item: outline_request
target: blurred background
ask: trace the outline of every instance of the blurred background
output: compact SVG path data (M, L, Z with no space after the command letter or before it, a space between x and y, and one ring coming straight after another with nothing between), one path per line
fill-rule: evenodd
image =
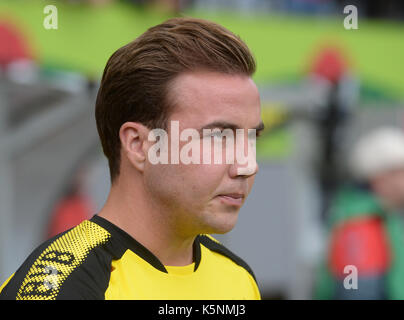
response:
M19 267L30 252L47 238L90 217L102 207L109 189L108 163L102 153L95 125L94 112L95 99L101 75L108 58L115 50L137 37L148 28L174 16L190 16L208 19L224 25L243 39L255 55L258 67L254 79L260 88L262 103L262 116L266 126L265 134L257 143L257 152L260 168L253 191L241 211L238 224L234 230L217 238L249 263L256 275L263 297L267 299L312 299L317 267L327 249L327 213L334 194L339 185L350 178L346 165L350 147L359 136L377 127L386 125L404 128L404 5L402 1L282 0L81 0L0 0L0 283ZM358 29L345 30L343 8L351 3L358 8ZM58 29L47 29L43 26L46 5L56 5L58 16Z

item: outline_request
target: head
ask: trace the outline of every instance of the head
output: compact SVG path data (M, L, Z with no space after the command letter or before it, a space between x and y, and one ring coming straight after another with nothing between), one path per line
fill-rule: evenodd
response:
M135 40L115 52L109 60L104 72L96 103L96 121L104 153L108 157L112 186L122 180L137 181L134 193L141 190L158 209L165 214L164 219L185 235L204 233L225 233L234 227L240 207L251 190L258 167L247 174L239 174L238 168L246 165L237 163L229 164L223 161L219 164L186 164L182 163L154 164L149 161L149 150L155 142L149 140L149 134L152 129L161 128L168 133L168 154L171 154L171 141L175 139L170 124L178 120L180 134L185 129L196 129L201 133L203 128L236 129L245 129L247 142L247 129L261 128L259 92L251 77L255 71L255 61L247 46L241 39L223 27L208 21L189 18L175 18L151 28ZM208 138L200 136L192 141L202 148L202 141ZM190 141L179 141L179 150ZM201 157L206 150L200 150Z
M373 191L385 205L391 208L396 209L404 206L404 134L401 129L385 127L377 129L361 138L357 143L353 150L351 163L353 172L357 178L368 183Z
M392 209L398 209L404 207L404 165L402 168L392 169L378 174L373 176L369 179L369 183L373 191L378 195L382 202L388 207Z

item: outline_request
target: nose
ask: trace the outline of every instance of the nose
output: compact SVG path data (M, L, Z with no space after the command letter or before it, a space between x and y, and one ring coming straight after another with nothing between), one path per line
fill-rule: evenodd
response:
M259 168L258 164L256 160L256 141L255 136L249 139L244 139L244 135L236 135L236 142L235 159L234 163L230 167L229 173L232 178L241 177L248 178L257 174ZM247 156L245 156L245 150L247 150Z
M253 176L257 174L259 170L259 166L255 159L253 160L255 161L248 161L248 163L242 165L236 162L230 166L229 174L231 178L241 177L248 178Z

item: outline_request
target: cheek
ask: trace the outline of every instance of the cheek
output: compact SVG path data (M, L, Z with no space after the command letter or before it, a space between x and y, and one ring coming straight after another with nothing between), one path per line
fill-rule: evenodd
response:
M404 195L404 176L397 179L399 180L396 183L396 188L400 190L402 195L403 193Z
M251 191L255 181L255 175L250 177L247 180L248 187L248 191L247 195L249 195Z
M149 191L159 198L165 198L168 202L171 198L174 202L176 199L182 202L195 201L205 201L210 199L220 186L226 172L226 167L222 165L214 165L192 164L186 165L182 164L164 165L154 165L150 164L145 172L145 183L147 184Z
M222 165L216 165L192 164L190 165L181 165L177 174L182 177L182 180L184 184L183 187L189 190L195 196L202 198L211 196L218 188L220 186L226 172L226 166Z

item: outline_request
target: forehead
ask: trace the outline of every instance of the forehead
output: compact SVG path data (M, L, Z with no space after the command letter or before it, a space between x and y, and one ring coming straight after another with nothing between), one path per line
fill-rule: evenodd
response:
M254 82L250 77L243 75L232 75L210 72L193 72L182 74L175 79L170 87L169 99L174 103L174 109L170 119L173 120L180 120L180 127L182 122L188 127L196 127L208 122L217 120L226 121L234 123L240 127L254 127L260 122L260 99L258 90Z

